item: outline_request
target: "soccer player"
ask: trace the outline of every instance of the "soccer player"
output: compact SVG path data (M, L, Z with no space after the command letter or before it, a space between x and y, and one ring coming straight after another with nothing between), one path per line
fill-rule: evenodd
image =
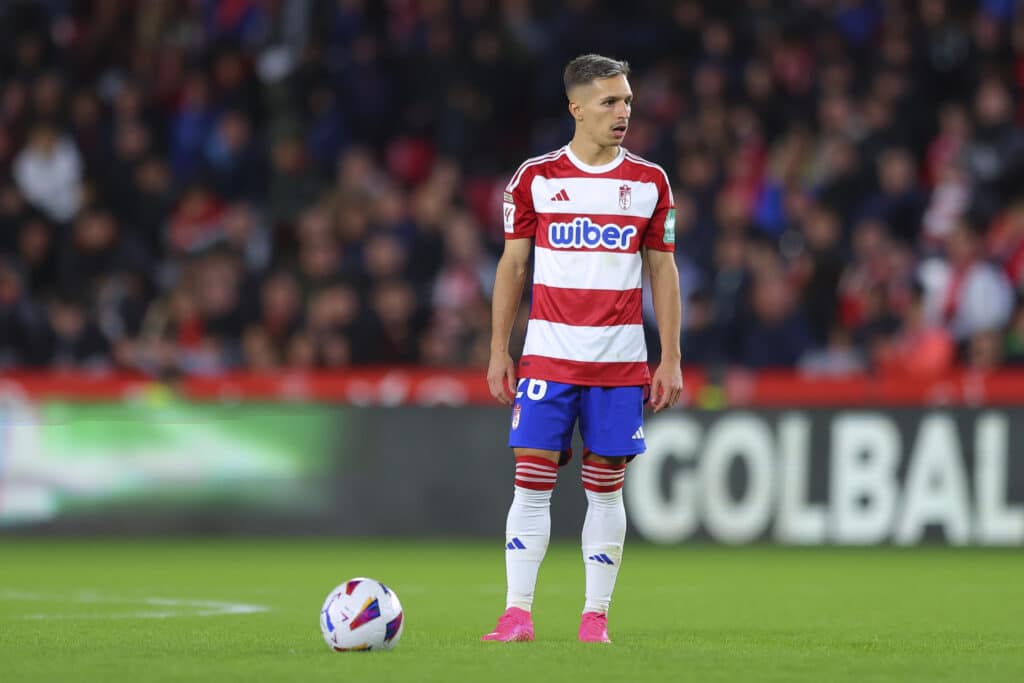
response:
M487 377L491 393L501 404L513 406L509 443L516 460L514 496L506 523L507 603L496 627L482 639L505 642L534 640L531 610L538 571L550 537L550 502L559 467L569 461L571 436L577 420L583 440L582 481L589 502L581 538L587 588L578 639L587 642L608 642L607 613L622 555L626 526L622 490L627 462L644 451L643 406L648 388L655 413L675 404L682 390L680 343L681 308L678 275L674 260L674 203L665 171L622 148L632 108L628 63L589 53L573 59L564 70L564 84L576 132L567 146L524 162L506 187L503 208L505 248L497 268L493 297L491 353ZM660 364L651 378L642 327L642 263L647 262L662 351ZM531 252L534 258L532 300L524 347L517 372L507 344L523 291Z

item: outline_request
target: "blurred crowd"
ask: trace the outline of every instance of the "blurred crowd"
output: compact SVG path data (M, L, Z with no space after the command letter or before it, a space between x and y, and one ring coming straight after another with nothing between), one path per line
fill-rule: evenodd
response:
M501 189L522 159L565 145L573 133L561 86L561 69L576 54L595 51L631 61L636 99L626 147L667 169L677 203L677 256L684 299L683 362L714 367L796 367L808 373L899 372L934 375L958 364L984 369L1024 362L1024 11L1018 0L738 0L734 2L636 0L628 6L601 0L41 0L3 3L0 12L0 367L122 368L150 373L214 373L235 368L334 368L369 364L486 365L489 343L489 296L501 245ZM513 336L521 339L528 307L528 292ZM656 360L657 334L647 334Z

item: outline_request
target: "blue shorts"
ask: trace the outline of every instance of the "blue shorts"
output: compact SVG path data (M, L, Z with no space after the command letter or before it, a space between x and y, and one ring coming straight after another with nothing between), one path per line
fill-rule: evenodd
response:
M515 448L528 448L564 452L569 451L574 427L577 420L585 449L600 456L631 456L644 452L643 410L645 386L609 387L582 386L535 379L521 378L518 383L509 438L509 446Z

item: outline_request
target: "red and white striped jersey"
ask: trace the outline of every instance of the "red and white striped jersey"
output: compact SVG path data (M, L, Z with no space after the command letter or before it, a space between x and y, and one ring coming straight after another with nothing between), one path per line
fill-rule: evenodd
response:
M506 187L503 206L505 239L534 239L534 263L531 311L518 376L589 386L644 386L650 379L641 315L642 305L642 247L663 251L674 251L674 202L666 173L659 167L621 148L615 160L600 166L586 165L567 147L525 161Z

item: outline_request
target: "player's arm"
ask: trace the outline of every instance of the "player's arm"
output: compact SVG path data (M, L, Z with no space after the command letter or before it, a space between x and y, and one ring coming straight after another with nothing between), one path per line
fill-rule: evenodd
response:
M509 340L513 323L517 314L526 280L529 260L533 240L528 238L506 240L504 250L497 267L492 300L492 325L491 348L487 379L491 394L503 405L512 405L516 384L516 370L509 351Z
M644 253L649 269L654 310L661 344L661 361L652 379L651 395L653 411L657 412L676 403L682 390L680 336L681 316L681 302L678 272L672 252L645 248Z

